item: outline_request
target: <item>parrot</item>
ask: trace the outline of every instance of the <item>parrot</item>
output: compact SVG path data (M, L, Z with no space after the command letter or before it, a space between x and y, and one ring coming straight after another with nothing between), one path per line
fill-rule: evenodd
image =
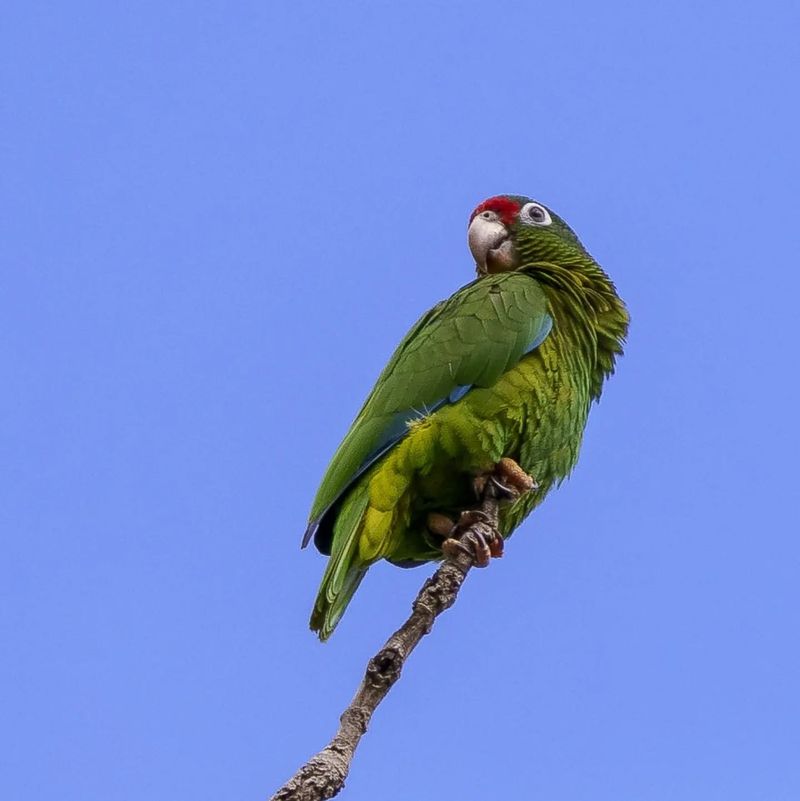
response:
M443 559L459 520L468 514L488 479L506 491L498 516L498 540L475 554L475 564L484 567L492 556L502 556L503 542L545 497L570 474L576 463L591 404L599 400L605 379L614 372L616 358L622 354L630 315L611 280L564 220L541 202L521 195L498 195L481 202L469 216L467 237L477 277L423 314L396 348L331 460L314 498L302 546L313 540L319 552L329 557L309 622L323 642L332 634L369 567L381 559L404 568Z

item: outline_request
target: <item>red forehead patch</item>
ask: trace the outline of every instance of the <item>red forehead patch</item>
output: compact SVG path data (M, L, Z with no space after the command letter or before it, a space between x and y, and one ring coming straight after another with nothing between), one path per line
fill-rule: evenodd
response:
M477 207L473 212L470 218L470 222L479 214L485 211L494 211L505 225L510 225L513 221L520 209L520 204L516 201L503 196L497 196L486 200Z

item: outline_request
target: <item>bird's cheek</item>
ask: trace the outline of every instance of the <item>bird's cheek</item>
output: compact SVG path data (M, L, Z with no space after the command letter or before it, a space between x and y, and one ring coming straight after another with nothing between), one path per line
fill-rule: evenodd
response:
M490 250L487 255L486 262L487 273L497 273L515 270L516 264L516 253L512 241L507 239L497 248Z

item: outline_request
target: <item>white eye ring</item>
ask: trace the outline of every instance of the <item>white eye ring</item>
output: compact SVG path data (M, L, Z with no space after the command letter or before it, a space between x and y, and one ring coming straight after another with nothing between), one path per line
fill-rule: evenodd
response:
M519 219L523 222L539 226L546 226L552 223L551 217L547 209L539 203L531 202L522 207L519 213Z

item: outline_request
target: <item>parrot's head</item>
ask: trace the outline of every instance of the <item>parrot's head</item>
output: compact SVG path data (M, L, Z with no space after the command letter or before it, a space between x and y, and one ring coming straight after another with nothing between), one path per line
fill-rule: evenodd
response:
M571 257L586 258L588 255L575 234L563 220L541 203L525 196L511 195L500 195L485 200L472 213L469 220L468 237L469 246L476 263L478 275L510 271L532 261L565 261Z

